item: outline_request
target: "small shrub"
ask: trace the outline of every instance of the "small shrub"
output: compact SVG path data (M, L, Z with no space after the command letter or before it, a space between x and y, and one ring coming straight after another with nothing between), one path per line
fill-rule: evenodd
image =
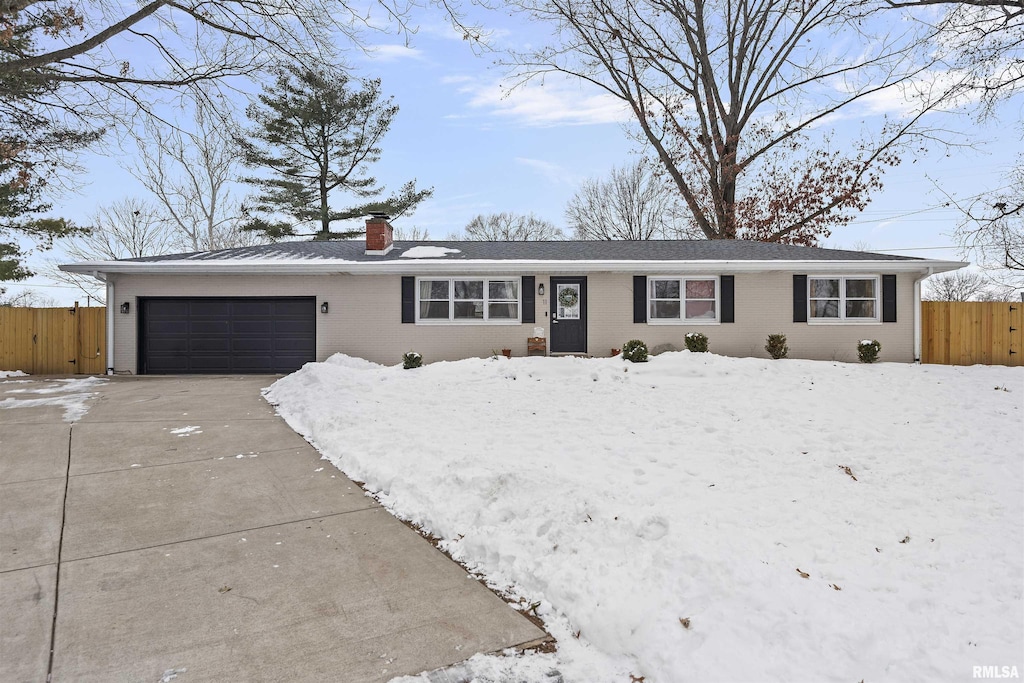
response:
M708 338L705 334L698 332L692 332L686 334L684 339L686 348L691 352L698 353L708 352L709 346L709 342Z
M787 357L789 349L787 342L786 334L777 333L779 334L769 334L766 340L765 349L768 354L774 359L782 359Z
M412 369L421 367L423 362L422 355L417 352L411 351L403 354L403 369Z
M648 347L643 341L634 339L626 342L622 348L622 357L626 360L635 363L648 362Z
M861 340L857 346L857 351L859 360L864 363L872 363L877 361L881 348L881 344L876 340Z

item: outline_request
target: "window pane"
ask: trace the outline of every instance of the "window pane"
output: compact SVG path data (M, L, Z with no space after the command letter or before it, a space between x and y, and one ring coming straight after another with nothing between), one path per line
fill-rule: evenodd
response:
M454 291L455 299L483 299L483 280L478 281L454 281Z
M706 319L715 320L715 301L688 301L686 303L686 319Z
M839 318L839 299L833 300L819 300L811 301L810 311L813 318Z
M652 280L652 297L658 299L669 299L673 298L678 299L680 296L680 282L677 280Z
M810 281L810 298L837 298L840 296L839 287L840 280L836 279L830 279L812 278ZM831 317L829 316L821 316L824 317Z
M434 302L420 301L420 319L443 319L447 320L449 317L449 308L447 302Z
M651 319L679 319L681 307L679 301L651 301Z
M488 285L489 298L493 300L514 300L518 299L518 281L490 281Z
M456 301L454 305L454 319L483 319L483 301Z
M689 299L715 299L715 280L688 280L686 283L686 297Z
M518 304L514 303L490 303L488 311L490 319L517 319L518 315Z
M420 280L420 299L448 299L448 288L449 282L446 280L437 280L433 281L425 280Z
M875 318L875 300L851 300L846 302L846 314L847 318Z
M875 287L876 281L873 279L851 279L846 281L846 296L852 298L875 298Z

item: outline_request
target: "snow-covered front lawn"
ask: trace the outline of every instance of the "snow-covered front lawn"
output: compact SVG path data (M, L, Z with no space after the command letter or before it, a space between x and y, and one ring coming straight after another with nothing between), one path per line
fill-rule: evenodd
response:
M552 661L568 682L597 683L644 676L647 683L686 681L927 681L971 679L975 665L1024 666L1024 368L956 367L745 359L682 352L662 354L643 365L612 359L548 358L474 359L405 371L339 355L283 378L265 392L287 421L342 471L365 484L391 511L440 537L447 552L502 590L533 603L559 644ZM544 669L527 657L522 671Z

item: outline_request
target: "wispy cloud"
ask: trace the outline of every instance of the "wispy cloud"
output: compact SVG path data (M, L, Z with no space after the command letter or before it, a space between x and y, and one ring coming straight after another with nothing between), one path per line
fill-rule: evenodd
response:
M544 160L521 157L515 157L516 162L533 170L552 184L562 184L570 186L577 186L582 182L583 177L576 173L558 164Z
M420 49L401 44L386 44L373 46L367 54L369 60L381 62L394 62L402 60L414 60L421 61L426 59L425 53Z
M542 127L596 125L629 121L629 115L623 103L610 95L596 91L568 78L549 78L544 82L534 81L512 88L501 80L486 82L479 79L461 76L449 76L444 83L456 86L456 92L466 97L466 106L470 113L495 117L519 126ZM451 114L448 118L464 118L469 115L465 111Z

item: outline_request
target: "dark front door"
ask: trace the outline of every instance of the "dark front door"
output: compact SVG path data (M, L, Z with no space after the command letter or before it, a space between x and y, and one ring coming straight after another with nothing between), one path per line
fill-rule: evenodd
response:
M551 302L550 351L554 353L587 353L587 277L552 277L550 281L551 291Z
M146 298L139 301L139 373L144 374L235 374L288 373L315 359L316 319L316 302L314 297L204 297L200 298Z

